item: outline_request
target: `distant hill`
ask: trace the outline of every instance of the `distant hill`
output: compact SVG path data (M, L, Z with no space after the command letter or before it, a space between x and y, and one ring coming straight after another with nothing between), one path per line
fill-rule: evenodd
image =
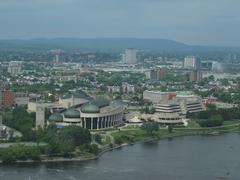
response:
M178 42L170 40L164 39L149 39L127 38L103 38L89 39L67 38L57 38L53 39L43 39L21 40L0 40L0 50L6 49L9 50L46 50L59 48L65 50L82 50L97 51L95 50L102 51L121 51L127 48L135 48L141 50L145 50L163 52L192 52L225 51L240 51L240 48L222 47L193 46Z

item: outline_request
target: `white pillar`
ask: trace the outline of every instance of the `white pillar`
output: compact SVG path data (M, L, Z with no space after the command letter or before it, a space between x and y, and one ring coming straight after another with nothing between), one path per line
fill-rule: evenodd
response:
M84 128L86 128L86 118L84 118Z
M91 129L93 129L93 118L91 118Z
M105 129L107 126L108 117L106 116L105 116Z
M97 129L99 129L99 118L98 116L97 123Z

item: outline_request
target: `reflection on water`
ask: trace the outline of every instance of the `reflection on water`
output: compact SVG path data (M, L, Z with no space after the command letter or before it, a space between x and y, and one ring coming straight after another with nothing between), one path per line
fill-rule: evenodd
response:
M141 180L149 179L178 180L195 179L193 180L232 179L240 179L240 158L239 154L240 150L240 136L237 134L226 134L228 135L214 136L204 136L184 137L174 138L140 144L122 148L121 149L106 153L99 159L85 162L44 163L16 164L0 166L0 180L55 180L82 180L80 179L89 180L130 180L134 179Z

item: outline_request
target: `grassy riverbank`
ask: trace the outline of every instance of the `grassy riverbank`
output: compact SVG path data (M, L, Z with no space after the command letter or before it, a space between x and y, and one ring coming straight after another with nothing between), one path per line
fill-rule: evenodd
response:
M126 143L134 143L148 140L153 139L158 139L165 138L182 136L197 135L215 135L225 133L240 133L240 121L231 121L224 123L224 125L223 126L207 128L202 128L195 123L194 122L187 127L185 128L174 128L170 131L166 128L162 128L155 132L150 136L146 134L146 132L139 127L135 126L132 126L132 128L128 127L129 128L123 128L119 131L112 132L112 135L116 141L116 138L118 142L114 142L119 144Z
M98 145L99 149L97 153L91 153L87 152L81 153L78 147L73 154L73 156L65 158L60 156L54 156L50 158L45 155L41 155L36 159L28 159L13 161L21 163L30 162L53 162L76 161L83 161L95 159L99 158L104 152L127 145L139 143L167 138L179 137L182 136L205 135L218 135L224 133L240 133L240 121L227 121L223 126L207 128L203 128L199 127L197 123L193 122L189 123L189 126L185 128L174 128L170 130L166 128L161 128L157 131L155 131L150 135L146 133L143 129L138 126L126 126L119 129L109 129L102 131L96 131L92 132L92 135L99 134L102 138L102 143Z

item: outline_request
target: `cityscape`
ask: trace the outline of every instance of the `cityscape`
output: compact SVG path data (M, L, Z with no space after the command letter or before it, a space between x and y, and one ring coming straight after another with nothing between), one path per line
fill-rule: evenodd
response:
M219 28L219 32L212 33L210 24L215 23L219 26L216 15L208 12L204 15L205 0L201 3L193 2L174 2L156 1L125 2L133 12L129 12L128 8L124 9L126 16L121 14L122 2L91 2L100 8L91 9L94 17L84 11L91 5L82 0L80 4L74 1L66 2L62 0L56 6L62 10L69 22L76 20L76 14L81 20L81 29L77 23L71 26L71 31L62 24L45 19L46 30L42 29L43 35L38 31L39 25L19 28L22 34L9 27L9 34L4 27L0 32L0 100L0 180L20 180L107 179L115 180L126 179L164 179L168 180L195 179L239 179L240 158L238 159L240 127L240 45L237 37L228 39L229 29ZM166 21L156 19L155 15L162 15L167 12L151 12L157 9L161 11L160 4L167 8L174 7L176 12L171 12L176 15L180 13L177 7L188 6L202 13L208 23L203 27L210 28L205 33L196 35L191 39L193 32L186 33L181 23L195 27L197 22L189 20L183 21L185 13L179 17L166 16ZM43 12L54 12L50 19L58 17L65 21L65 17L54 9L48 10L53 4L46 6L45 1L28 3L24 0L20 7L13 6L23 14L24 6L35 9L43 8ZM133 5L145 15L138 15L142 22L135 21L136 29L129 23L134 16L137 20ZM168 20L180 27L172 32L167 28L169 24ZM119 20L118 26L125 22L128 28L118 27L122 34L114 28L118 23L110 18ZM45 15L37 16L31 10L37 21L44 23ZM233 7L220 0L219 8ZM4 4L3 9L8 9L18 2ZM52 31L47 31L48 27L54 27L56 35L52 36ZM161 37L153 36L160 28L162 32ZM228 17L230 12L223 11L221 16ZM92 24L86 23L85 18L95 23L94 29ZM79 36L75 34L74 28L79 29ZM238 9L232 8L237 15L239 21ZM103 23L104 31L96 19ZM222 40L220 42L218 33L222 33ZM214 10L214 5L210 2L209 6ZM73 5L79 6L80 13ZM193 18L202 19L194 14ZM36 22L28 16L30 22ZM113 25L104 25L105 21ZM19 22L26 23L19 17ZM80 16L85 12L87 17ZM100 9L102 13L95 15ZM143 36L146 32L149 36ZM222 24L226 23L224 18ZM132 35L133 30L136 36Z

